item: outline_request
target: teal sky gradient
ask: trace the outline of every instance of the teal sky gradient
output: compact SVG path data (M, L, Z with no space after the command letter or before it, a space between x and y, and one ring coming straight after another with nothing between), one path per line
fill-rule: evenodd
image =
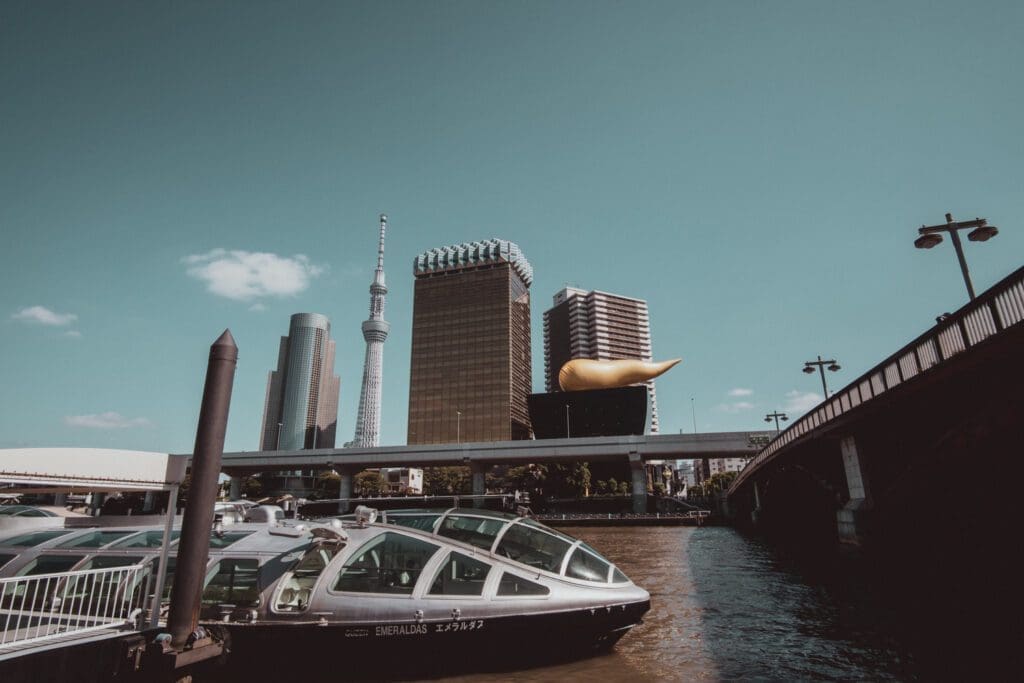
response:
M683 357L683 363L657 382L662 432L692 431L691 396L699 431L762 428L765 413L781 408L795 418L822 387L800 369L818 354L839 359L844 369L828 377L834 389L846 384L967 300L951 245L924 251L912 247L918 225L956 218L988 217L1002 232L985 244L966 243L967 257L979 292L1020 266L1024 252L1024 5L1014 2L229 2L7 2L0 5L0 377L0 447L72 445L182 452L192 448L209 344L230 327L240 349L226 449L256 449L267 376L292 312L319 312L332 319L341 383L338 444L353 438L364 350L359 324L367 317L379 212L391 216L386 258L390 336L385 346L382 444L405 443L414 254L433 247L494 236L517 242L533 265L533 389L543 390L542 312L565 282L649 300L655 358ZM295 295L236 300L216 295L188 273L185 258L218 248L306 257L320 271ZM19 313L34 305L77 318L63 325L35 323ZM79 426L106 412L117 428Z

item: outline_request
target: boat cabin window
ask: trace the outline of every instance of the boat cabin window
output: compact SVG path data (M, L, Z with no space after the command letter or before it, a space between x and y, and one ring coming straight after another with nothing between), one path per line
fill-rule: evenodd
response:
M610 564L602 559L588 552L582 547L577 547L570 557L566 570L566 576L589 581L607 583L610 569Z
M550 589L542 585L522 578L506 572L502 576L500 580L497 592L497 596L545 596L550 594Z
M22 547L34 547L58 537L71 533L74 530L68 529L58 529L54 530L39 531L25 534L9 539L3 542L4 545Z
M438 531L438 535L467 543L486 550L490 550L497 535L508 522L502 519L487 519L478 517L457 515L449 515L444 518Z
M18 555L12 554L0 554L0 568L7 564L10 560Z
M77 606L75 610L82 610L88 613L96 613L107 607L115 597L121 584L128 575L118 572L103 574L77 575L68 579L60 593L61 600L65 602L70 601ZM143 557L119 556L94 556L77 568L81 570L95 570L130 566L142 561Z
M144 558L140 556L127 556L112 555L108 556L94 556L77 568L80 570L99 569L103 569L128 566L140 563Z
M116 542L109 547L113 548L160 548L163 544L163 530L154 530L135 534ZM181 530L172 530L170 536L172 545L180 537Z
M55 547L66 548L74 547L89 548L98 548L112 543L117 540L136 532L132 530L96 530L61 542Z
M176 568L176 557L171 556L167 558L167 571L162 592L162 601L165 602L169 601L170 595L173 585L174 575ZM150 562L150 567L149 572L154 585L158 575L160 557L153 557ZM150 590L155 592L155 586Z
M275 609L279 611L300 611L308 607L314 586L318 578L342 546L336 543L318 543L313 546L296 564L289 577L282 581L275 603Z
M84 559L83 555L41 555L32 560L18 571L17 576L30 576L44 574L66 572L70 570L79 562Z
M612 583L624 583L630 580L617 568L615 568L612 575Z
M447 561L438 572L429 591L429 595L437 595L478 596L482 595L485 581L491 569L490 565L457 552L452 552Z
M239 541L248 536L252 535L253 531L229 531L221 534L211 533L210 540L210 549L216 549L225 548Z
M442 515L438 514L408 515L394 515L388 514L386 519L387 523L429 532L433 532L438 519Z
M203 592L201 601L204 608L215 607L221 604L232 604L237 606L252 607L259 605L258 559L245 559L227 558L219 561L207 575L208 580Z
M562 560L572 544L559 537L536 528L516 523L504 534L496 550L498 554L533 567L556 573L560 572Z
M333 584L333 590L368 593L411 594L423 568L438 549L437 545L398 533L386 532L374 538L358 549L342 568Z

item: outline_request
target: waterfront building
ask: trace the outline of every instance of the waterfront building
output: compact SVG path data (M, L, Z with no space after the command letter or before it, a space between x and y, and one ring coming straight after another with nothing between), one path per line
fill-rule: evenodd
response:
M709 460L709 476L716 474L730 472L739 472L744 468L748 459L746 458L713 458Z
M632 359L652 361L652 351L648 307L646 301L595 290L589 291L567 286L553 296L553 307L543 313L544 335L545 389L548 393L560 391L558 378L560 369L569 360L580 358L599 360ZM646 382L650 405L650 433L658 434L658 416L654 380Z
M260 450L293 450L335 447L340 378L334 375L335 343L330 336L330 323L326 316L314 313L298 313L291 316L288 336L281 337L277 368L269 373L260 438ZM301 494L312 490L314 473L310 471L271 473L263 475L264 492L283 491Z
M361 391L353 441L345 446L364 447L378 447L381 415L383 346L388 334L390 326L383 318L384 308L387 291L383 266L385 236L387 224L387 216L382 214L380 218L380 228L377 264L373 281L370 287L370 317L362 323L362 332L366 345Z
M380 472L387 493L395 495L423 495L424 470L420 468L392 467L390 468L381 468Z
M414 298L407 443L416 444L528 439L532 436L526 401L531 387L530 298L532 268L517 244L501 239L492 239L433 249L414 257Z

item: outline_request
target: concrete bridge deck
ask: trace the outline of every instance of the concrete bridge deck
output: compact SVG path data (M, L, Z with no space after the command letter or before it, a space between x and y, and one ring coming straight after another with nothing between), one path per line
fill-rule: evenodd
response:
M795 527L816 517L819 530L831 529L841 541L860 543L873 533L885 535L884 527L907 517L913 504L930 508L930 501L956 497L972 461L1001 472L1014 467L1022 436L1021 384L1024 379L1024 271L1022 267L817 406L770 442L739 475L729 490L729 500L739 522Z

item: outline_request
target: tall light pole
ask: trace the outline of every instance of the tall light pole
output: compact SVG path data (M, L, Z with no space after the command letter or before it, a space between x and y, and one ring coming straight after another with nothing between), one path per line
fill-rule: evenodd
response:
M276 423L278 427L277 434L277 441L275 450L280 450L281 435L281 431L283 427L283 422Z
M954 246L964 280L971 300L975 300L975 294L958 231L963 229L974 228L968 235L969 241L984 242L998 234L998 228L988 225L986 219L978 218L968 221L953 221L951 213L945 213L946 223L930 226L922 226L919 230L920 236L913 242L918 249L930 249L943 241L941 233L949 233Z
M570 438L570 412L569 403L565 404L566 418L566 438Z
M783 421L789 420L786 414L775 411L770 413L765 416L765 421L770 423L774 417L777 435L780 431L779 421L780 417Z
M816 361L807 361L802 371L808 374L814 374L816 365L820 373L824 393L824 397L827 401L829 395L824 370L826 366L828 370L833 372L837 371L841 368L834 359L823 360L819 354Z
M457 415L457 443L461 443L461 419L462 411L456 411Z

